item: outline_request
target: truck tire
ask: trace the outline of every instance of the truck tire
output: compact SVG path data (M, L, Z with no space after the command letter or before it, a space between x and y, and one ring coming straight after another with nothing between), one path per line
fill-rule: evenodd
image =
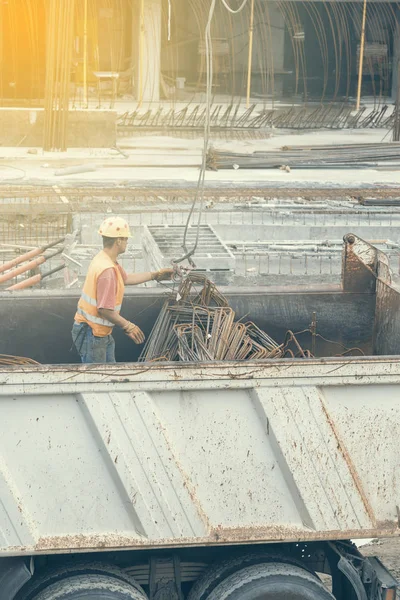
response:
M308 568L302 564L300 560L291 559L284 555L274 554L262 551L240 554L223 561L214 564L196 581L191 589L187 600L206 600L215 587L229 576L246 567L263 563L283 563L298 566L305 570Z
M34 596L34 600L147 600L147 596L127 583L108 576L90 574L92 575L84 575L72 576L52 584L47 587Z
M116 580L127 583L143 594L143 590L139 584L128 574L123 570L117 566L97 561L91 562L67 560L62 566L58 566L47 569L41 574L32 578L17 595L15 600L33 600L40 591L47 588L51 584L76 575L104 575Z
M263 563L241 569L221 582L209 595L207 600L334 600L332 594L328 592L319 579L314 575L300 567L292 565L279 563Z

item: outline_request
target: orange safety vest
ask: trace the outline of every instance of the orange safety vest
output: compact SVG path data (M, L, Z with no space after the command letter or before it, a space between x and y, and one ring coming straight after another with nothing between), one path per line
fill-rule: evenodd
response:
M93 335L100 337L104 337L112 333L113 323L101 317L97 309L97 283L100 276L105 270L112 267L115 271L117 278L117 286L115 311L120 312L123 299L125 286L123 278L118 267L104 251L100 251L94 258L90 264L75 317L75 321L79 323L86 323L93 329Z

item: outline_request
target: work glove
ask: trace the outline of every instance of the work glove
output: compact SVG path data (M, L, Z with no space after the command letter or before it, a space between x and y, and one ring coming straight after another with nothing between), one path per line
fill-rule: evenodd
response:
M152 273L152 280L158 281L158 282L171 280L174 273L174 269L172 268L164 268Z
M123 330L128 337L134 341L134 343L138 344L142 344L145 340L145 338L144 334L140 328L132 322L126 321L126 325L123 328Z

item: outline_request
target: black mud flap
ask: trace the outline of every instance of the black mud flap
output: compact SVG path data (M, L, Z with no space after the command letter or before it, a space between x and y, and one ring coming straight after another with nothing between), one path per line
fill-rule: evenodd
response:
M364 586L358 571L350 561L342 555L337 564L338 569L342 572L351 585L357 597L357 600L369 600Z
M337 588L333 590L335 596L340 600L384 600L396 600L396 591L400 586L394 577L376 557L367 558L360 553L354 544L349 541L327 543L337 560L334 561L336 570L347 583L343 587L343 583L340 583L340 576Z
M17 558L0 558L0 582L1 600L14 600L16 595L21 588L31 579L32 575L30 570L28 567L29 559Z

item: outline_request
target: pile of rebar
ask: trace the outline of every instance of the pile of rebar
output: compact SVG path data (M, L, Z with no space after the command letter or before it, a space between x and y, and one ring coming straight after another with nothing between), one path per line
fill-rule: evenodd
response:
M252 169L303 168L321 169L332 168L342 169L347 168L374 168L383 163L390 163L391 167L400 166L400 143L386 143L358 144L322 146L300 146L284 147L279 150L272 150L265 152L255 152L251 154L244 154L217 150L212 148L208 151L207 162L207 168L211 170L238 168Z
M35 365L41 365L37 362L30 358L17 356L0 354L0 367L7 366L14 366Z
M139 361L203 361L246 360L282 357L284 350L283 345L279 345L266 333L251 322L243 323L235 320L235 312L228 305L228 301L205 276L198 274L190 274L182 283L177 295L166 300L140 357ZM199 293L193 292L199 283L202 287Z

